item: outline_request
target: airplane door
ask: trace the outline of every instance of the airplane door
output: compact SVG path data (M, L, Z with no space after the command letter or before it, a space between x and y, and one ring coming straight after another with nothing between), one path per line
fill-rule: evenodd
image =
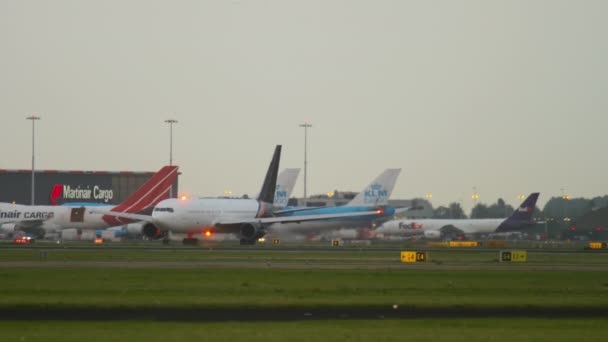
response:
M75 222L84 222L84 218L85 208L83 207L79 207L81 208L72 208L71 211L70 218L70 222L74 223Z

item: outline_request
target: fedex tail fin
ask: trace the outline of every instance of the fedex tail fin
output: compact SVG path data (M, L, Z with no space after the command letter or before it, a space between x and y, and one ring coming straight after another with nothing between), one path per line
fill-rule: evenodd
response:
M509 220L522 221L532 221L532 217L535 209L537 200L539 196L539 192L533 193L528 196L523 202L513 213L509 218Z
M297 178L299 174L300 170L299 168L289 168L283 170L278 176L273 206L276 208L279 208L287 206L288 201L294 188Z
M531 224L533 221L533 215L536 205L537 200L539 196L538 192L529 195L518 208L514 211L512 215L503 221L496 230L498 232L506 232L511 231L518 230L527 225Z
M277 179L279 165L280 161L281 149L281 145L277 145L272 159L268 169L266 175L262 188L259 195L257 199L260 202L268 203L272 204L274 201Z
M350 206L363 206L386 205L391 195L396 183L396 181L402 169L386 169L382 174L377 177L374 181L365 188L352 200L346 205Z
M154 206L162 200L168 198L170 194L170 190L178 174L178 166L166 166L162 168L129 197L117 206L111 209L110 211L128 213L137 213L147 208ZM124 223L119 221L117 217L107 215L103 217L107 223L119 225Z

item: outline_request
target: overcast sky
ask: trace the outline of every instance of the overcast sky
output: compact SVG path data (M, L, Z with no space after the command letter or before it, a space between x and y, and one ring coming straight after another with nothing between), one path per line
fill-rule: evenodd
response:
M458 200L469 209L474 186L480 195L480 201L490 203L501 197L515 206L519 194L541 191L540 204L564 191L575 198L608 194L606 144L608 125L608 1L511 0L447 1L149 1L44 1L0 0L0 58L1 168L31 168L31 123L24 118L34 113L43 118L36 123L36 167L43 169L123 170L154 171L169 161L169 130L165 118L180 120L174 127L174 163L181 166L180 191L203 196L221 195L228 188L236 194L255 194L259 190L275 144L283 144L282 167L303 167L304 130L297 125L307 121L314 126L308 130L308 194L338 190L359 191L385 168L403 168L392 198L410 198L432 193L435 206ZM294 195L303 194L302 173Z

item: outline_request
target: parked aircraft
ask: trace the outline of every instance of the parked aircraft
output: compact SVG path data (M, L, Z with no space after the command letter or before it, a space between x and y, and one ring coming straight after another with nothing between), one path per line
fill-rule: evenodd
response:
M271 223L299 222L353 216L377 216L383 214L381 209L372 207L372 202L366 211L326 214L285 215L275 212L273 205L281 150L281 146L277 144L261 190L257 199L211 198L170 199L162 201L156 205L151 215L144 215L112 213L114 216L130 218L147 222L143 228L143 234L149 237L167 236L168 232L188 234L183 243L188 244L196 243L198 240L197 236L209 236L215 233L229 233L238 235L242 245L254 244L261 237L265 235L268 227Z
M381 235L386 237L395 236L405 237L419 235L431 239L438 239L447 234L455 233L461 235L474 234L503 233L517 231L535 223L532 217L539 194L540 193L531 193L513 213L510 217L506 218L488 219L415 219L395 220L387 221L375 230L376 236Z
M46 231L57 231L70 228L94 230L120 225L133 221L129 219L108 215L108 213L140 213L147 209L151 210L157 203L169 197L169 191L178 173L178 166L164 166L134 193L121 203L115 206L97 206L93 204L76 206L53 206L37 205L33 206L8 203L0 203L0 221L3 231L16 231L20 230L38 237L42 237ZM90 212L95 207L96 213Z

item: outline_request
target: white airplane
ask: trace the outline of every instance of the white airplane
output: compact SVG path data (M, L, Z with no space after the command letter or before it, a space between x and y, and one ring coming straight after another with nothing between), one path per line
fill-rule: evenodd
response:
M117 206L96 206L92 205L72 206L55 206L37 205L33 206L8 203L0 203L0 222L3 231L8 232L23 231L41 237L47 232L72 228L88 230L102 229L131 222L133 220L116 217L108 214L117 212L128 213L138 213L147 209L149 210L160 201L169 197L169 191L178 173L178 166L164 166L133 194ZM95 207L96 213L89 212Z
M535 223L532 217L539 194L540 193L531 193L509 218L487 219L415 219L395 220L387 221L375 230L375 236L384 236L385 238L394 237L423 236L429 239L438 239L448 234L455 233L461 235L476 234L499 233L516 231Z
M282 208L286 206L295 186L296 181L300 171L300 168L286 168L278 175L273 206L275 208ZM116 235L139 236L144 235L143 228L149 222L136 222L134 223L130 223L126 225L108 228L109 231L113 231ZM181 240L186 237L186 234L171 233L169 237L173 240ZM206 237L216 240L230 238L225 236L219 236L213 233L214 237Z
M317 214L351 213L356 212L373 210L379 208L383 209L381 214L372 216L348 216L335 219L296 223L294 222L272 224L269 228L269 232L274 236L289 236L297 238L297 235L303 235L311 237L320 234L327 234L334 230L349 229L355 231L362 229L371 229L373 225L388 220L394 216L396 209L388 205L388 200L392 193L401 169L386 169L378 176L353 199L344 206L318 207L313 208L305 207L286 208L278 213L286 216L290 215L295 216ZM406 210L407 208L399 209L399 211Z
M162 201L156 205L151 215L144 215L113 213L111 215L139 220L147 222L143 228L144 235L154 237L171 233L179 233L188 235L183 241L186 245L198 242L197 236L209 236L215 233L222 233L238 234L242 245L254 244L260 237L264 236L269 225L273 223L298 222L355 216L378 216L382 211L374 208L367 211L331 214L291 216L283 216L275 213L273 205L276 187L277 176L280 158L281 146L277 145L266 175L262 188L257 199L209 198L175 199L169 199Z

